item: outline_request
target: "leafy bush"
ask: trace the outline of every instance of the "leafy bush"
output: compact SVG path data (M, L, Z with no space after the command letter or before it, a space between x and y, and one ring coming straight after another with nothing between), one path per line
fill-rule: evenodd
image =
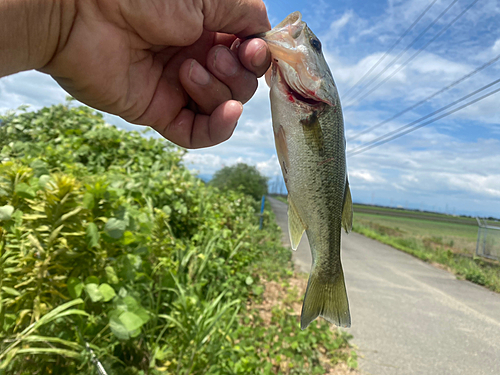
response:
M120 131L104 123L100 115L87 108L58 105L35 112L10 113L0 120L0 374L62 374L95 373L98 359L109 374L240 374L245 362L260 369L270 359L256 352L249 358L241 355L238 342L256 341L253 331L239 324L249 313L246 302L262 293L259 276L276 277L289 275L290 252L280 246L280 233L268 211L264 214L265 230L259 231L253 198L232 190L223 194L192 176L181 163L183 151L165 141L142 137L139 133ZM298 322L286 321L272 329L299 334ZM326 344L337 339L325 326L319 330ZM310 361L317 361L313 350Z
M473 269L468 269L465 274L465 279L477 284L482 285L486 285L487 283L487 278L483 272L479 269L477 269L471 268Z
M267 177L263 176L254 166L250 166L244 163L235 164L237 165L225 167L217 171L210 182L211 185L224 190L237 190L251 196L256 200L260 200L262 196L267 193Z

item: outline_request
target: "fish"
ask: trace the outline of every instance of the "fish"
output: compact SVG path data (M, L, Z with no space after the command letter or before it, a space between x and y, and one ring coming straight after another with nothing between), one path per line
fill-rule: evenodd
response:
M341 260L341 234L342 226L348 234L352 230L353 208L347 172L344 123L340 99L332 74L323 54L321 42L302 19L301 12L294 12L268 32L257 35L269 45L272 62L265 78L270 88L271 113L276 148L279 162L288 193L288 224L291 246L296 251L304 232L307 233L312 255L312 266L301 311L301 329L303 330L319 316L338 326L350 328L351 322L349 306Z

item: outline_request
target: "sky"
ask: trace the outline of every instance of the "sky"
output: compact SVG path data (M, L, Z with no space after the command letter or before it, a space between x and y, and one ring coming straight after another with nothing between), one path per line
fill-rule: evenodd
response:
M296 9L302 12L304 20L320 39L342 101L348 151L353 149L432 112L500 78L500 60L468 79L390 122L353 139L359 133L389 118L464 76L500 54L500 3L495 0L437 0L415 26L367 77L366 84L409 45L418 35L422 35L372 86L351 88L389 49L433 0L386 1L376 0L371 1L357 0L346 1L320 0L314 2L294 0L267 0L266 4L271 25L275 25ZM500 217L500 92L395 140L356 155L348 155L348 173L354 202L435 211L445 213ZM282 180L274 146L268 88L262 79L256 94L244 107L244 113L232 138L221 145L187 152L184 164L206 179L220 168L242 162L254 165L269 178L271 187L281 186ZM0 79L0 113L27 103L34 109L65 101L66 94L50 77L31 70ZM106 115L105 120L124 129L141 129L114 116ZM396 69L401 69L378 88L364 98L364 94ZM437 38L434 37L472 3L471 7ZM448 11L423 34L424 30L452 3ZM500 83L469 99L474 99L500 87ZM403 68L403 63L419 51L418 55ZM352 96L362 89L359 96Z

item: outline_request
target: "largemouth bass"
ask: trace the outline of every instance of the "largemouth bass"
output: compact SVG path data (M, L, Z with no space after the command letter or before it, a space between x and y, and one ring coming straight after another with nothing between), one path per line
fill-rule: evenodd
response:
M349 307L340 255L342 225L348 233L352 227L352 202L347 175L343 118L340 100L332 75L323 55L320 41L303 21L301 12L294 12L273 29L266 33L258 35L268 43L273 59L272 65L266 77L270 90L272 118L277 154L288 193L288 224L292 249L296 249L305 230L309 240L313 261L301 314L301 328L304 329L319 316L339 326L349 327L351 323Z

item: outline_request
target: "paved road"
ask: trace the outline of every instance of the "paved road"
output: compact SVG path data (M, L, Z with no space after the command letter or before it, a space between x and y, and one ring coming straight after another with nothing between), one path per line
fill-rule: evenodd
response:
M469 375L500 374L500 295L466 281L458 280L451 274L421 261L407 254L355 233L342 237L342 257L352 318L352 326L348 331L354 336L353 343L358 346L359 362L362 373L376 375L432 375L465 374ZM293 255L294 262L299 270L306 272L310 270L311 258L308 242L304 237L298 249ZM289 245L285 204L270 197L271 205L284 232L284 243Z

